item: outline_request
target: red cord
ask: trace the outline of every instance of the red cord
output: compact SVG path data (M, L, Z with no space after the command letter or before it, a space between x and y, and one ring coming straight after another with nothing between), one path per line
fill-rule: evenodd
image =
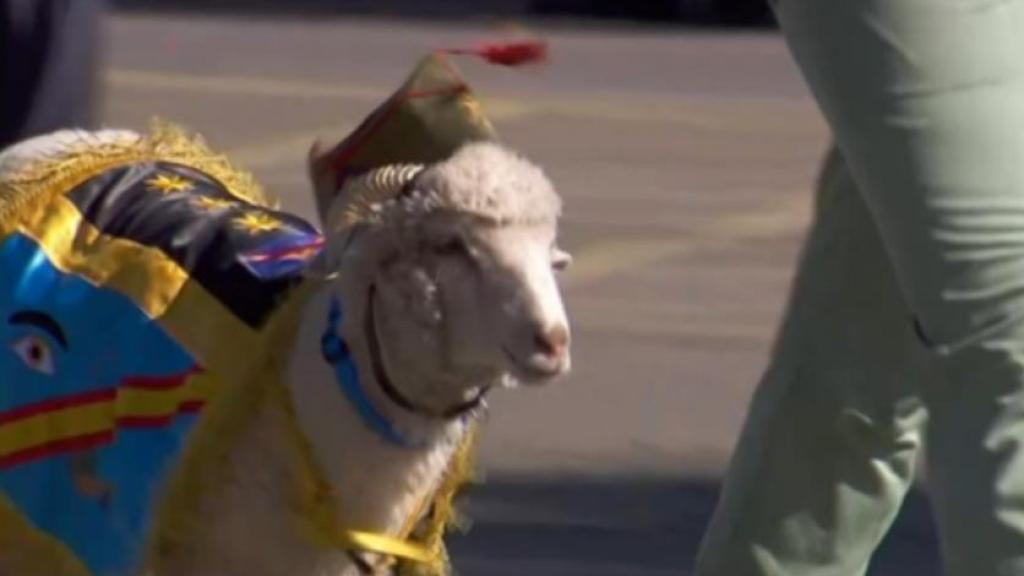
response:
M479 56L492 63L507 66L517 66L525 64L536 63L546 60L548 52L547 45L544 41L521 41L519 42L497 43L485 44L476 48L458 48L444 51L451 54L472 55Z

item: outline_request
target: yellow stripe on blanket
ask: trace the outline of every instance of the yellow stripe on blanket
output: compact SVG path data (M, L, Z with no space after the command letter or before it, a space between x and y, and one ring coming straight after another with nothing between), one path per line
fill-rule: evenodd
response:
M93 438L113 430L113 416L110 402L95 401L84 405L74 405L55 409L39 414L30 415L0 426L0 467L9 466L49 454L77 439L84 443L86 438Z
M202 374L195 374L157 379L136 379L124 382L122 387L99 390L62 398L0 414L0 469L53 454L109 442L118 428L140 428L164 425L181 413L196 411L210 399L215 389L212 377Z

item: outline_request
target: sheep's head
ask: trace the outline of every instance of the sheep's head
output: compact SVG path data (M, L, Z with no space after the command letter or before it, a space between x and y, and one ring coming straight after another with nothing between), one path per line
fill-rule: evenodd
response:
M342 198L332 220L358 223L332 242L343 244L342 277L353 271L369 278L380 301L378 319L386 338L391 363L415 376L402 385L435 388L408 391L423 401L452 397L435 387L458 388L500 382L545 383L570 370L569 327L555 273L569 265L570 257L556 247L557 224L562 202L540 169L507 149L488 142L465 145L448 160L427 167L398 170L402 193L364 194L361 199Z

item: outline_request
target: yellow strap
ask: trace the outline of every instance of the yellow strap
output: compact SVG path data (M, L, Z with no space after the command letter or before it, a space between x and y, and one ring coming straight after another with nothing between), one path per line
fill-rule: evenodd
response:
M436 555L428 548L408 541L377 533L354 530L342 530L337 535L341 547L348 549L372 552L425 564L433 563Z

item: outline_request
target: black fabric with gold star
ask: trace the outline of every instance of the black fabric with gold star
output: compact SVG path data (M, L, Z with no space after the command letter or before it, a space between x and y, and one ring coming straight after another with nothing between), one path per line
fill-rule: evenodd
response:
M300 281L304 266L322 247L322 236L313 226L298 217L246 202L230 194L221 183L202 172L186 166L163 162L144 162L113 168L79 185L66 195L87 220L105 234L159 249L180 266L212 295L248 325L259 329L285 294Z

